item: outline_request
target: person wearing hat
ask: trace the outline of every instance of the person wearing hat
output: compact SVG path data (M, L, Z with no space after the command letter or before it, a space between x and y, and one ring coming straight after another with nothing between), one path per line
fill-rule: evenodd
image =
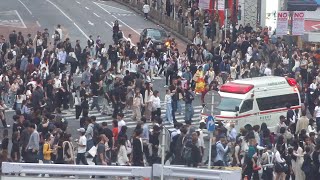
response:
M87 147L87 139L85 135L86 131L84 128L80 128L76 130L80 133L80 137L77 143L78 147L77 149L78 151L77 153L76 164L80 164L81 161L83 163L81 164L88 165L87 159L86 159L85 155Z

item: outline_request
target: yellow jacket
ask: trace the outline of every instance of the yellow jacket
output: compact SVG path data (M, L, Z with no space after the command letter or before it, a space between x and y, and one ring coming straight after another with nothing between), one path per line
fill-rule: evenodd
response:
M43 159L46 160L51 160L51 156L52 150L50 147L50 144L49 143L45 143L43 146Z

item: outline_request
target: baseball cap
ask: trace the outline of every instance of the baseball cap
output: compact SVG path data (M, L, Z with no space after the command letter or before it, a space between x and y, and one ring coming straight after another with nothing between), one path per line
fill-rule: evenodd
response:
M83 128L81 128L77 129L78 132L82 132L83 133L87 131Z

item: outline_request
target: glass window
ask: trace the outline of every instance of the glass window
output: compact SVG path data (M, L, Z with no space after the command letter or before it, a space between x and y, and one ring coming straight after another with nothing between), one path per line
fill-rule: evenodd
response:
M260 110L260 111L274 109L281 108L285 108L287 104L290 104L292 106L296 106L300 105L298 94L294 93L292 94L288 94L284 95L267 97L263 98L257 98L257 103Z
M245 100L242 105L240 111L240 113L246 112L252 110L253 108L253 99L247 99L249 100Z
M223 111L227 111L236 112L235 107L238 106L239 108L241 101L242 103L242 99L239 99L227 97L221 97L221 101L219 105L217 107L218 110Z

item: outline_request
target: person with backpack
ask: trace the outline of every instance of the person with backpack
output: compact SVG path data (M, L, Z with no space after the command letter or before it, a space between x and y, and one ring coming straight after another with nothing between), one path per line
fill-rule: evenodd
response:
M225 166L224 159L225 155L228 151L229 150L229 146L226 144L228 143L225 136L221 136L219 140L220 141L217 141L215 145L215 149L211 149L214 151L216 151L216 155L213 154L214 162L214 166Z
M274 163L273 165L274 157L274 153L272 151L272 146L273 145L269 144L264 151L261 158L261 164L263 167L262 179L265 180L272 180L274 178L273 175L273 171Z
M176 142L173 148L173 153L174 157L172 162L171 163L171 164L176 165L184 165L183 160L182 152L183 150L183 142L188 131L187 126L185 125L180 128L180 134L177 138Z

